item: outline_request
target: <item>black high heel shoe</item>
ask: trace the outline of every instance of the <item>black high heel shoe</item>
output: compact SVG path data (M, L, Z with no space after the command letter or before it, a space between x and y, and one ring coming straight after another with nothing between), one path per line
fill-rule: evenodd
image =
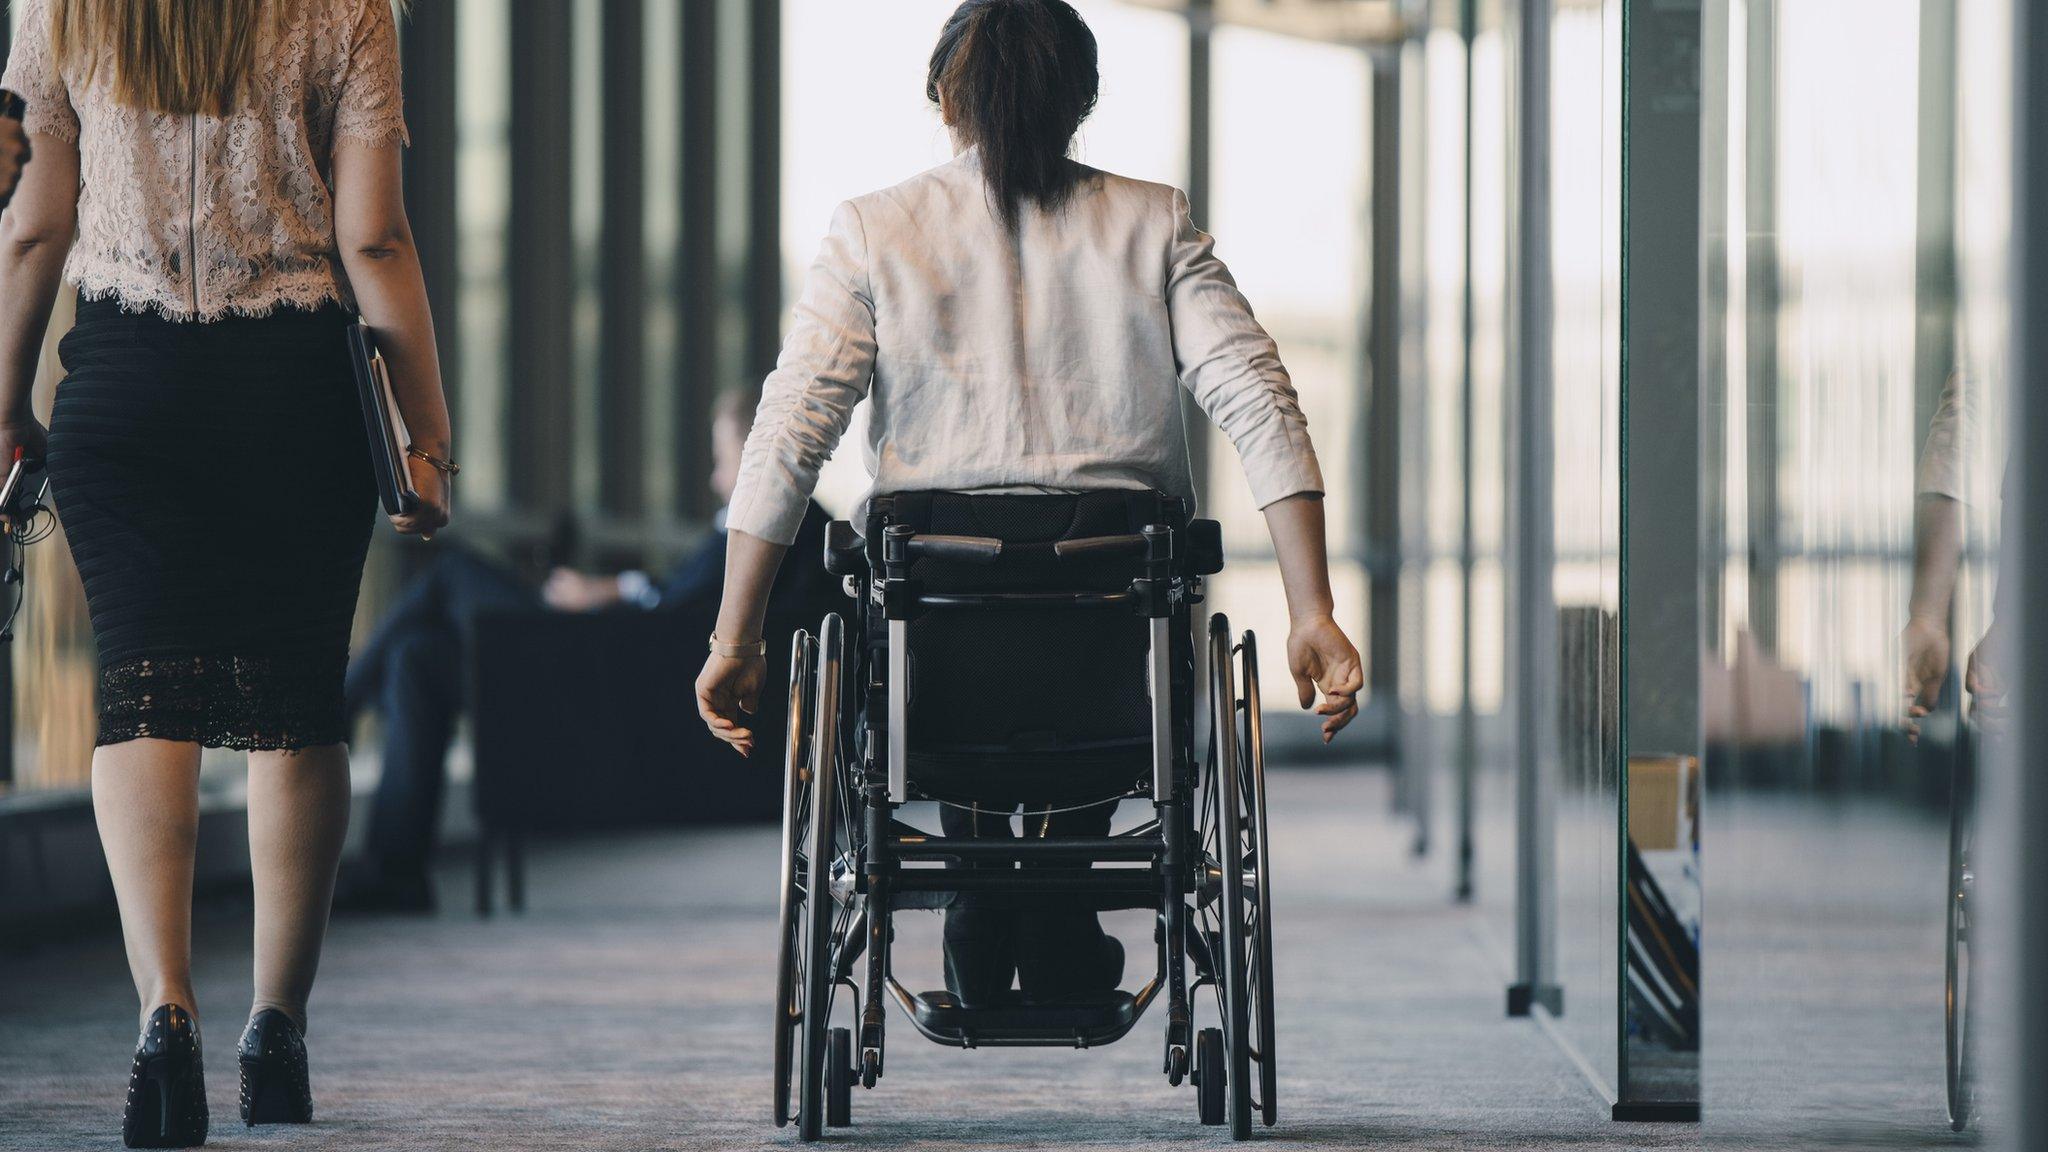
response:
M242 1119L247 1126L274 1123L307 1124L313 1119L307 1055L302 1033L290 1017L278 1009L266 1009L254 1014L243 1034L238 1049L241 1078L240 1106Z
M182 1148L202 1145L207 1138L209 1121L203 1073L201 1044L197 1024L183 1007L163 1004L153 1012L140 1037L134 1059L123 1124L123 1141L128 1148Z

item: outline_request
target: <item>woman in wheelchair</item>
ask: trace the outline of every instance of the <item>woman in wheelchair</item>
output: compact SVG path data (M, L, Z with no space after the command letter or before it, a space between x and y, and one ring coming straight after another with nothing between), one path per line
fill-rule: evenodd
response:
M966 0L945 23L929 64L927 91L956 143L952 162L837 208L755 417L729 513L724 598L697 691L700 714L714 734L749 755L760 737L746 722L766 685L761 635L768 592L820 473L862 399L871 400L864 454L874 485L852 522L865 536L836 551L867 560L853 629L861 654L845 690L862 731L847 758L884 743L923 796L947 796L932 779L981 772L973 799L941 806L946 838L1063 844L1108 834L1113 804L1062 803L1058 780L1035 796L1033 747L1071 767L1129 733L1084 730L1134 716L1144 748L1176 741L1185 768L1193 737L1147 727L1147 674L1172 667L1179 729L1193 707L1191 604L1200 582L1184 561L1203 534L1187 520L1193 493L1181 399L1183 388L1232 441L1273 540L1291 621L1286 654L1300 704L1322 715L1325 742L1355 718L1362 671L1355 647L1333 620L1320 471L1295 391L1278 355L1179 191L1085 167L1067 153L1099 90L1095 38L1064 0ZM974 888L949 899L946 969L953 1002L967 1009L1013 1002L1042 1003L1114 989L1122 978L1123 949L1100 928L1094 905L1074 895L1012 898ZM1127 611L1128 634L1090 619L1061 641L1054 613L1018 596L943 595L947 579L973 574L1009 590L1094 584L1074 600L1109 606L1156 586L1155 623ZM886 592L908 604L920 590L925 604L1008 606L987 623L938 632L942 612L880 606ZM1091 668L1133 669L1117 702ZM1066 649L1067 667L1017 654L1033 643ZM861 1080L880 1073L864 1027ZM954 864L1010 869L997 844L994 857ZM949 770L931 748L962 749ZM1023 810L1023 838L1010 841L1012 814ZM1006 753L983 755L996 728ZM906 704L875 687L893 679Z

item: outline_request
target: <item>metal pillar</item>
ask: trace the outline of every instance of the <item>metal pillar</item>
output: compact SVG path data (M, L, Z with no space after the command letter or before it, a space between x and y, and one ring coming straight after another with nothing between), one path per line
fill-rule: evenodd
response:
M1775 21L1776 0L1748 0L1746 39L1745 143L1746 297L1745 401L1747 413L1749 574L1748 580L1749 626L1762 653L1774 656L1778 646L1779 498L1778 370L1780 307L1780 281L1777 254L1777 137Z
M2048 314L2048 112L2048 67L2040 63L2048 47L2048 16L2038 3L2019 2L2014 11L2014 137L2012 363L2009 477L1999 601L2000 622L2017 630L2011 650L2018 660L2011 692L2021 704L2013 754L2006 769L2017 794L2017 892L2005 907L2038 911L2048 896L2048 774L2037 770L2048 741L2037 711L2025 707L2048 682L2048 577L2048 535L2036 510L2048 506L2048 451L2039 451L2035 431L2048 422L2048 334L2035 319ZM2018 1016L2018 1055L2007 1098L2016 1105L2015 1145L2027 1152L2048 1152L2048 1096L2037 1089L2048 1080L2048 982L2028 976L2048 965L2048 915L2015 916L2017 954L2008 964Z
M1212 62L1213 0L1188 0L1187 194L1192 222L1200 229L1208 226L1212 205L1212 101L1213 81ZM1211 426L1199 406L1184 390L1181 396L1181 411L1190 462L1191 481L1198 503L1206 500L1209 491Z
M567 0L523 0L511 6L511 229L515 250L509 263L510 333L510 416L508 460L518 462L507 475L513 504L526 510L554 514L571 504L575 366L573 351L572 134L572 110L562 94L572 91L571 10Z
M1916 295L1914 429L1930 427L1943 383L1957 368L1957 275L1955 183L1957 176L1957 0L1922 0L1920 15L1916 216Z
M1522 0L1517 9L1511 338L1514 391L1513 479L1510 492L1513 579L1510 603L1517 816L1516 918L1516 982L1508 988L1508 1013L1524 1016L1540 1005L1553 1015L1563 1012L1563 991L1556 974L1555 808L1557 784L1556 725L1557 628L1552 579L1554 569L1551 230L1550 148L1551 0Z
M1363 445L1363 467L1356 470L1354 535L1366 577L1366 705L1383 721L1391 761L1398 771L1397 805L1415 821L1414 853L1427 853L1429 829L1426 764L1403 757L1398 746L1400 535L1402 290L1401 241L1402 138L1401 54L1397 51L1372 53L1369 119L1369 225L1365 256L1369 289L1364 322L1364 401L1358 408L1356 442Z
M1474 393L1473 350L1476 322L1472 248L1474 228L1473 51L1477 30L1476 0L1461 0L1460 34L1464 52L1463 95L1460 392L1459 656L1459 701L1456 742L1457 812L1456 900L1469 903L1474 896L1477 746L1477 722L1474 695L1473 657L1474 579L1476 560L1474 483Z

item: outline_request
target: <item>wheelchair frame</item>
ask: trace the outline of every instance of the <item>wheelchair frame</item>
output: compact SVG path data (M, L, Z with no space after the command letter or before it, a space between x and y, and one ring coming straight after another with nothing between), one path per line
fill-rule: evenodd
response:
M954 1047L1095 1046L1125 1037L1155 1000L1167 1001L1163 1069L1171 1085L1193 1080L1204 1124L1229 1123L1236 1139L1249 1137L1255 1111L1269 1127L1277 1121L1268 846L1256 638L1248 631L1234 647L1225 617L1210 618L1208 663L1210 720L1206 756L1197 764L1192 740L1194 691L1174 692L1174 637L1189 636L1192 605L1201 601L1202 577L1221 569L1217 526L1198 521L1184 529L1149 524L1141 533L1064 540L1054 546L1056 557L1129 556L1140 571L1124 591L929 593L910 577L916 558L994 564L1004 545L993 538L921 534L900 524L885 530L877 579L864 544L843 521L827 536L827 569L844 578L870 629L862 683L848 683L845 624L837 613L793 639L781 862L773 1114L778 1127L795 1120L805 1142L849 1121L852 1084L872 1088L884 1071L886 1000L893 1000L926 1039ZM923 611L1006 611L1020 608L1135 613L1150 620L1151 777L1105 803L1148 798L1155 817L1132 830L1099 837L966 840L935 835L896 819L898 805L921 797L909 775L907 624ZM970 1008L934 1003L907 989L890 973L891 916L898 907L941 907L953 893L1073 893L1103 908L1157 908L1158 970L1136 994L1117 993L1100 1004ZM1214 988L1220 1026L1193 1030L1196 992ZM970 860L1040 865L1006 869L904 866ZM859 1033L830 1024L842 989ZM864 706L868 722L858 748L849 740Z

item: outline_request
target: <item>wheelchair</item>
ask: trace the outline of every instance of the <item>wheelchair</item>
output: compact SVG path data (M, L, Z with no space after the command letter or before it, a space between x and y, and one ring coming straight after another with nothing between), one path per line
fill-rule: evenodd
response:
M1219 525L1189 518L1181 501L1152 492L1103 491L1076 495L890 494L874 497L863 533L842 521L829 530L825 563L855 601L850 624L836 612L794 639L790 669L774 1050L774 1121L809 1141L851 1121L852 1086L872 1088L884 1074L888 1001L928 1040L952 1047L1093 1047L1123 1039L1157 1000L1166 1002L1162 1068L1170 1085L1192 1084L1202 1124L1229 1125L1236 1140L1277 1119L1268 841L1256 637L1235 639L1220 613L1207 628L1208 724L1197 757L1193 612L1205 577L1222 569ZM964 897L980 901L1059 901L1062 908L1155 911L1156 972L1136 991L966 1005L947 992L912 992L891 971L892 915L902 909L944 909ZM1026 838L947 836L909 823L901 807L914 801L1027 813ZM1098 836L1029 835L1029 818L1123 801L1150 803L1143 824ZM1215 1024L1196 1028L1199 1003L1213 999Z

